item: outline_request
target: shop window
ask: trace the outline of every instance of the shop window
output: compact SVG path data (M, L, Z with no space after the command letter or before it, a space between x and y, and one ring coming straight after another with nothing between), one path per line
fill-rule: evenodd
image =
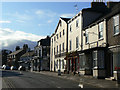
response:
M99 64L99 68L104 68L104 51L100 50L98 54L99 63L97 64Z

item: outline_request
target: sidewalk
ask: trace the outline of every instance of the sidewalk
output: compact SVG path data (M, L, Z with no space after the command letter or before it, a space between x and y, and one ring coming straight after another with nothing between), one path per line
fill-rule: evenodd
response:
M82 76L80 76L76 74L77 75L67 74L63 74L62 72L61 77L60 75L59 77L57 72L43 71L39 71L41 72L35 72L33 73L38 73L42 74L56 77L63 78L75 81L84 84L82 85L87 84L88 84L92 86L94 86L100 88L120 88L120 84L119 86L116 81L112 81L103 79L97 79L91 76L86 76L88 75Z

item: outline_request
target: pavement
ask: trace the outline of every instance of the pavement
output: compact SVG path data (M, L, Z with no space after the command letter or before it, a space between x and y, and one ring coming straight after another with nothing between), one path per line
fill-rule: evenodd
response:
M88 75L83 75L79 76L78 74L74 75L70 74L64 74L62 73L59 77L57 72L43 71L37 72L33 71L32 73L38 73L42 74L56 77L63 78L70 80L75 81L83 85L87 85L86 84L94 87L101 88L120 88L120 84L117 84L117 81L114 81L102 79L93 78L95 77Z

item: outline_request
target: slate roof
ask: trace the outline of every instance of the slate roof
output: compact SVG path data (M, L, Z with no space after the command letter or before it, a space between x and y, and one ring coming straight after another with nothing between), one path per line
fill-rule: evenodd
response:
M118 13L120 13L120 2L117 3L119 4L117 4L111 8L110 8L108 12L102 15L90 24L84 28L82 29L84 30L96 24L96 23L100 23L98 22L105 20L103 19L107 19L113 16Z
M35 52L34 54L34 51L29 51L31 52L28 52L22 55L21 57L32 56L34 56Z
M21 52L22 51L24 50L22 49L15 51L8 55L10 56L11 55L15 55Z

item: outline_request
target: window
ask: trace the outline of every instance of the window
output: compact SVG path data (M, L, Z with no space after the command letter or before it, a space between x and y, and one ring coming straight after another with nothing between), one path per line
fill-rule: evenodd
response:
M103 29L104 25L103 27L103 22L99 24L99 39L102 39L103 37Z
M59 58L59 69L61 69L61 60Z
M72 30L72 25L70 25L70 33Z
M56 41L56 37L54 37L54 41Z
M57 69L58 67L58 59L57 61Z
M54 48L54 56L55 54L55 46Z
M113 23L114 27L114 35L119 34L119 15L113 17L113 21L114 25Z
M58 38L58 33L57 35L57 40Z
M61 44L60 43L59 48L60 50L59 50L61 54Z
M85 35L85 42L88 43L88 32L86 30Z
M62 23L60 19L60 26L62 26Z
M63 36L65 33L64 28L63 30Z
M64 60L62 60L62 69L64 69Z
M63 53L64 51L64 42L62 48L63 46Z
M53 38L52 40L52 45L53 43ZM40 46L40 41L39 44Z
M72 47L72 41L71 40L69 41L70 45L69 43L70 47L69 47L71 51Z
M100 50L98 54L99 61L98 65L99 63L99 68L104 68L104 51Z
M58 53L58 45L57 47L57 55Z
M76 20L76 26L77 28L79 24L79 20Z
M77 49L79 44L78 37L76 37L76 38L76 47Z
M61 36L61 31L60 33L60 38Z
M97 51L93 51L93 66L94 68L98 66L97 61Z

